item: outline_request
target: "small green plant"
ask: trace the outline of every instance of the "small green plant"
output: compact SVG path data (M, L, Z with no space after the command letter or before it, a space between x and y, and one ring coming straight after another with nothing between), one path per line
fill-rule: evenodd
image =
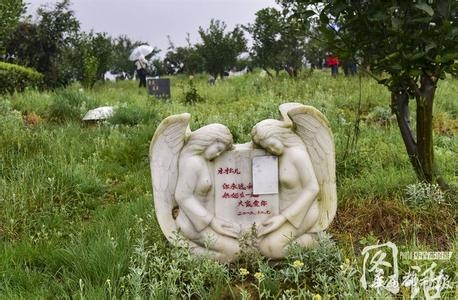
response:
M259 252L257 241L257 235L256 224L254 222L250 229L241 235L239 239L240 250L235 261L236 261L236 266L240 269L246 270L248 272L246 275L251 272L253 273L257 269L262 258L261 254ZM242 276L245 271L241 271Z
M444 194L441 190L437 184L432 184L424 182L420 182L413 184L407 185L405 192L406 192L406 196L405 200L407 204L416 207L421 207L428 206L432 204L440 204L444 203L445 199Z
M299 291L303 286L311 290L325 293L326 294L331 294L336 286L335 285L336 276L339 272L340 266L343 260L341 251L329 234L323 233L318 236L317 241L317 245L312 247L306 248L296 243L292 243L289 248L289 252L287 256L288 265L289 267L281 271L285 277L285 280L293 284Z
M81 121L82 115L85 113L86 109L87 102L92 100L83 92L78 90L63 89L55 92L53 96L53 101L48 108L47 117L50 122L60 124L64 124L70 122L77 122Z
M78 121L81 116L79 108L71 105L68 101L64 100L57 100L49 107L48 114L48 120L53 123L62 124L72 121Z
M189 88L186 92L185 90L184 98L184 102L187 104L194 104L198 102L202 102L203 101L203 97L199 94L192 79L190 79L188 83L189 83Z
M109 119L109 123L113 124L126 125L132 126L140 124L154 124L158 122L159 118L156 112L151 108L147 109L133 105L129 105L124 102L121 106L116 109L114 115Z
M376 124L383 127L386 126L390 125L391 121L394 119L394 115L388 107L376 106L368 115L366 120L370 123Z
M140 236L137 240L130 263L129 272L122 280L125 287L124 296L136 298L165 299L211 299L222 298L228 286L230 280L228 269L222 264L208 258L192 255L188 243L183 240L179 234L175 235L172 244L166 249L159 248L157 244L150 244L146 238L147 231L151 229L147 222L140 219L137 223L140 228Z
M86 88L92 88L97 80L97 70L99 67L99 63L98 59L87 51L83 51L85 52L83 58L84 59L83 74L82 85Z

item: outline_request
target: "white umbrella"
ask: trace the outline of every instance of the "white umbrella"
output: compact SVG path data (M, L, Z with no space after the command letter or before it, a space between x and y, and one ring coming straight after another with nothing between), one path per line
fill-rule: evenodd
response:
M148 45L141 45L132 50L132 51L129 57L129 60L134 61L138 59L142 56L146 56L152 52L153 52L154 49L155 48Z

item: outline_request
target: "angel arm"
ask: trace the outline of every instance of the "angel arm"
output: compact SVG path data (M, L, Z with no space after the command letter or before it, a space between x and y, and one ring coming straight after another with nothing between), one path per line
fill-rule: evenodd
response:
M199 161L197 157L189 157L185 159L180 158L178 179L175 194L175 198L180 208L188 217L197 231L200 232L210 224L213 218L213 214L208 211L196 197L195 193L201 173L204 171L201 169L207 165Z
M307 214L312 204L316 199L319 192L319 186L314 171L312 163L308 154L305 149L295 148L291 148L289 152L285 153L292 162L292 163L296 168L300 181L300 185L302 190L296 199L287 207L281 213L294 227L299 228L299 227Z

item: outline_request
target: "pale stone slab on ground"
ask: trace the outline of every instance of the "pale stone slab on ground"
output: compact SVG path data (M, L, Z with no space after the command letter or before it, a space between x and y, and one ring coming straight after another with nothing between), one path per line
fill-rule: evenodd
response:
M114 114L114 108L111 106L102 106L104 107L99 107L88 111L83 118L83 121L89 121L104 120L109 118L113 116Z

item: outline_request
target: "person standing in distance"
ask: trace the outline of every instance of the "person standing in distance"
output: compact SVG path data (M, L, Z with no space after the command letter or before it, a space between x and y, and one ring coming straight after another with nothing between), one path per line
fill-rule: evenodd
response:
M139 87L146 87L146 79L147 71L146 69L148 65L148 63L144 56L142 54L135 62L136 70L140 81L139 83Z

